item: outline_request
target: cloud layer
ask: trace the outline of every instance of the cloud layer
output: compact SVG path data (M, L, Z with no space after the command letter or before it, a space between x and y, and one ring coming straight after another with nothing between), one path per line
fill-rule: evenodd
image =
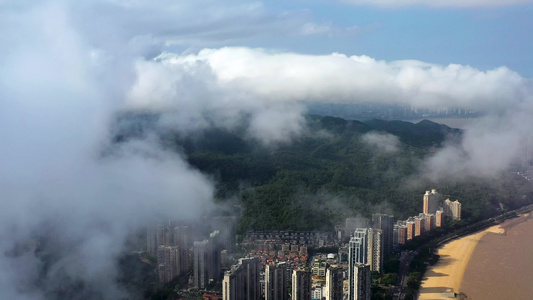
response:
M138 78L126 101L132 109L146 109L165 112L174 111L180 129L194 130L214 123L231 129L244 120L249 120L249 135L266 144L289 140L303 131L301 115L303 104L311 102L396 104L418 108L449 109L457 107L472 110L483 114L488 117L472 122L466 129L464 140L461 145L450 145L428 160L426 173L435 180L457 173L465 177L471 176L486 177L495 176L518 160L523 153L524 146L522 142L527 135L526 128L531 125L531 106L533 102L533 82L505 67L484 71L467 66L454 64L443 66L413 60L389 62L376 60L366 56L348 56L340 54L322 55L307 55L238 47L236 48L204 49L195 54L183 54L163 53L152 61L143 60L137 63ZM380 142L374 138L368 142Z
M188 74L198 74L201 70L210 76L203 81L211 88L216 87L227 93L246 95L250 101L268 101L272 103L318 102L371 103L388 103L432 108L459 107L484 111L503 111L511 104L527 100L531 97L532 86L531 81L504 67L483 71L467 66L453 64L446 66L442 66L413 60L388 62L376 60L367 56L348 56L341 54L322 55L318 56L268 51L261 49L239 48L221 48L219 49L205 49L196 54L184 55L165 53L159 56L152 64L157 64L168 72L176 74L184 71ZM143 106L143 98L133 96L132 102ZM155 101L151 105L166 105ZM175 79L177 75L170 77L167 81ZM142 77L138 84L144 84Z
M204 45L216 45L270 35L322 34L332 30L330 26L313 23L303 12L278 12L265 9L261 2L231 1L105 1L0 1L0 141L0 200L0 299L54 299L66 278L83 282L86 288L69 299L118 299L125 292L113 284L116 273L113 262L121 251L127 235L157 217L195 218L211 203L213 184L209 179L189 167L179 155L162 151L151 138L110 147L110 124L115 113L126 110L162 112L164 124L185 134L192 134L212 125L233 129L246 123L248 136L266 145L287 142L304 131L305 102L380 103L436 108L462 107L485 112L487 117L467 128L464 141L439 151L427 161L427 175L435 180L451 174L470 176L493 176L521 156L521 144L532 124L532 82L505 67L484 71L461 65L441 66L418 61L379 61L367 56L309 55L244 47L204 49ZM30 253L15 257L9 254L16 245L43 235L43 231L52 232L58 239L55 259L39 285L32 285L44 263ZM389 151L394 151L395 139L387 136L369 136L367 142ZM163 45L184 45L203 49L181 53L160 53Z
M0 215L0 299L121 299L125 292L115 285L116 257L123 251L126 237L157 218L176 218L189 219L202 215L212 202L213 184L209 179L189 167L177 154L167 153L160 149L154 140L134 141L110 148L110 124L115 113L124 107L125 91L129 89L135 75L132 57L139 56L112 52L123 47L94 49L92 40L76 29L70 12L61 4L38 4L33 7L1 13L2 35L0 39L0 130L0 166L1 198L2 208ZM29 251L21 250L13 256L13 250L31 241L38 241L43 253L53 258L46 262ZM71 295L67 292L74 286L77 291Z

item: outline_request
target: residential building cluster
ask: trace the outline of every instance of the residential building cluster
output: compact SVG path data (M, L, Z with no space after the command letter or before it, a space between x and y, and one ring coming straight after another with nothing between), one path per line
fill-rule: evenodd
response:
M147 253L157 258L158 280L162 283L166 283L177 277L184 275L188 272L190 261L189 257L190 235L190 228L187 226L173 226L171 222L167 224L161 224L157 226L152 226L147 229Z
M189 285L204 291L216 286L222 289L222 299L227 300L256 299L277 300L294 299L342 300L370 299L371 271L383 273L383 263L392 253L394 244L401 245L414 238L443 225L446 217L457 220L461 220L461 205L460 201L441 200L441 196L435 189L423 194L423 209L419 215L395 222L394 216L385 214L373 214L371 219L360 217L346 218L344 226L336 226L334 232L290 231L251 231L246 234L241 245L248 250L247 257L238 259L237 264L227 263L229 257L236 259L236 225L237 221L235 217L212 217L211 222L211 234L205 239L193 242L189 226L175 226L171 223L149 227L147 233L147 253L157 258L159 282L163 284L180 277L187 278ZM309 258L308 247L339 246L339 253L321 254Z
M157 259L158 280L161 285L180 277L184 277L186 282L199 289L206 289L210 284L222 281L222 272L221 268L223 264L225 254L234 252L236 241L236 217L230 216L228 217L213 217L211 220L211 227L213 230L209 237L200 241L193 241L191 231L189 226L177 225L172 222L150 226L147 229L147 253Z
M418 236L431 231L435 228L443 227L445 218L450 218L454 220L461 220L461 204L458 200L452 201L449 199L442 201L442 196L434 189L430 191L426 191L423 197L423 211L417 216L410 217L405 220L397 221L394 226L393 235L393 242L396 244L402 245Z
M336 246L335 239L333 232L321 231L283 231L274 230L270 231L248 231L242 242L244 244L256 244L260 243L281 245L284 244L303 245L317 247L321 247Z
M277 250L275 249L274 244L259 244L256 246L260 249L252 249L249 253L249 257L255 257L259 258L261 268L264 269L266 265L278 263L287 263L287 267L292 270L303 267L306 265L308 259L307 246L302 246L285 244L281 245L281 249Z

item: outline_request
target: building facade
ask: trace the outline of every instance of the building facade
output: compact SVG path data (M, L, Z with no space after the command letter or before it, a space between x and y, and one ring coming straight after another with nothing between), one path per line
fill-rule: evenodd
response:
M426 214L435 214L435 212L439 209L440 205L440 194L434 189L430 191L426 191L425 195L423 197L423 213Z
M221 251L217 240L218 232L214 231L208 240L194 242L193 247L193 283L196 288L203 289L207 288L209 284L215 283L221 281L222 277L221 270Z
M439 228L443 226L444 225L443 221L443 217L444 213L442 209L442 208L438 210L435 215L435 227Z
M454 201L449 201L451 200L447 199L444 202L444 214L448 217L449 217L455 220L461 220L461 204L458 200Z
M307 300L311 299L311 289L312 275L310 271L304 270L298 269L300 270L293 270L292 275L292 285L291 300Z
M288 300L287 273L287 267L285 262L275 265L271 264L266 266L265 271L265 289L264 293L265 297L265 300Z
M232 266L230 270L225 273L223 283L223 300L256 300L261 299L260 282L260 262L259 258L242 258L237 265Z
M325 298L327 300L343 300L343 273L342 268L338 267L331 267L327 269L326 275Z
M384 239L383 235L383 231L379 229L368 229L368 249L367 254L368 256L367 261L372 271L382 272L382 270L384 255L383 243Z
M352 269L353 273L353 280L348 283L350 287L349 290L353 292L349 295L348 300L371 300L371 278L370 269L369 265L367 265L356 263Z
M392 215L380 214L373 214L372 217L373 224L373 228L382 230L383 242L383 255L385 258L388 257L391 252L392 254L393 244L393 238L394 218Z

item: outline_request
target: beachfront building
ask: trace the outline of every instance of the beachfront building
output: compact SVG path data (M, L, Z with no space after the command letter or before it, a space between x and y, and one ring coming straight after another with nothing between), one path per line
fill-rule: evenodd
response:
M411 240L414 238L415 234L415 223L414 218L410 217L406 222L406 229L407 233L406 240Z
M430 191L426 191L425 195L423 197L423 213L426 214L435 214L435 212L439 209L440 205L440 194L434 189Z
M398 223L394 225L394 241L393 239L394 244L400 245L404 245L406 243L407 237L407 229L406 222L404 221L399 221Z
M414 231L415 229L414 235L415 237L418 236L422 235L424 228L425 219L424 214L423 215L422 213L418 215L420 216L414 217Z
M445 216L449 217L455 220L461 220L461 204L458 200L454 201L450 201L450 199L446 199L444 202L444 206L443 208Z
M427 231L431 231L435 226L435 215L433 214L425 214L424 217L425 218L424 223L424 230Z
M437 211L435 214L435 227L441 228L444 224L443 221L443 217L444 213L442 208L438 210Z

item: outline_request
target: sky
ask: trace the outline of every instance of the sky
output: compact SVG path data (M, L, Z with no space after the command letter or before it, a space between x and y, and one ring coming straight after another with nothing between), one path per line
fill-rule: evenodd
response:
M310 0L286 1L265 1L258 5L263 15L256 34L238 39L216 43L214 47L227 46L240 46L257 47L309 54L327 54L338 52L348 55L366 55L376 59L389 61L411 59L446 65L451 63L467 65L484 70L505 66L528 78L533 76L533 59L530 54L533 50L533 41L528 37L533 25L533 21L530 17L533 9L533 3L529 1L431 1L434 5L428 6L426 1L314 1ZM261 26L267 22L266 17L280 25L286 22L288 26L278 32L262 30ZM191 46L186 43L175 49L186 49Z
M70 299L119 299L127 293L113 282L117 275L116 258L123 252L129 235L158 219L194 219L206 214L213 207L214 179L188 165L184 156L164 149L152 134L120 145L111 144L115 115L122 112L154 112L161 115L159 126L190 136L212 126L233 129L245 125L247 140L273 148L305 133L306 103L376 103L435 108L466 107L485 113L466 127L461 141L447 144L426 158L420 171L435 182L452 177L462 181L471 178L496 179L515 162L523 159L524 142L530 139L533 123L532 42L528 35L532 28L531 12L533 1L460 0L423 0L267 1L215 0L176 1L106 0L0 0L0 204L0 299L64 299L60 295L67 290ZM15 246L43 235L57 237L42 251L56 254L49 265L29 250L12 256ZM399 149L397 137L372 133L362 139L378 151L391 154Z

